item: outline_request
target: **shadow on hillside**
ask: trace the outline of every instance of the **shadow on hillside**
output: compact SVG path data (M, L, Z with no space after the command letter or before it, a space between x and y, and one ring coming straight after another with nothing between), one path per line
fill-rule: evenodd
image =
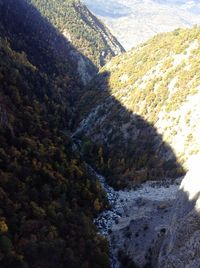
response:
M122 106L120 102L113 97L109 89L109 73L101 73L85 90L86 94L82 98L83 92L83 82L80 73L80 67L79 62L80 56L86 63L84 73L84 77L94 76L97 72L97 68L83 55L74 48L61 33L57 30L39 13L35 7L22 0L17 1L9 0L7 2L1 1L0 12L6 31L1 34L6 36L10 33L15 36L10 36L11 45L18 51L23 51L27 54L30 61L41 71L48 72L54 84L56 80L57 91L50 92L58 102L62 101L66 98L71 108L76 111L74 116L69 125L73 126L77 125L78 120L89 114L91 109L96 109L96 115L89 120L86 128L81 130L81 138L86 137L90 138L96 144L86 152L86 157L91 160L95 166L109 178L109 182L116 187L121 187L132 183L136 184L149 179L154 179L179 176L183 169L178 163L172 148L164 142L162 137L153 126L137 115L135 115ZM24 39L19 38L22 34ZM100 104L97 110L95 107ZM78 109L76 104L79 103ZM8 8L9 4L12 8Z
M176 178L185 175L185 170L179 162L173 149L169 144L164 141L162 136L153 125L149 123L140 116L131 112L125 107L113 96L109 86L110 72L105 72L98 75L88 87L84 97L81 99L79 107L82 117L75 132L74 138L81 139L82 143L83 151L90 162L101 172L105 175L111 185L116 189L139 184L144 181L149 180L167 180ZM144 260L145 266L135 263L134 258L130 257L126 245L123 247L124 253L120 267L146 267L150 268L157 267L198 267L200 255L199 248L199 238L200 216L199 204L200 196L199 169L200 156L195 165L187 174L180 189L174 204L170 210L170 222L169 226L166 225L166 234L162 233L163 229L159 222L155 229L157 237L152 240L152 247L147 253L147 258ZM128 237L128 245L132 243L134 238ZM85 108L88 103L89 108Z
M184 170L178 161L172 147L164 141L162 135L159 134L154 126L146 121L140 116L126 109L112 94L109 87L109 79L110 75L107 71L98 75L88 87L85 94L80 101L79 106L79 123L74 136L83 141L83 150L86 156L94 166L108 178L110 184L116 188L120 188L129 185L134 185L149 179L162 179L179 177L184 174Z
M83 153L87 159L100 173L104 174L111 186L118 190L124 187L134 187L147 180L166 180L170 181L185 174L183 167L179 162L172 147L164 141L162 136L153 125L149 123L140 116L131 112L125 107L113 96L109 86L110 72L100 73L88 86L85 95L80 99L79 108L79 117L77 126L73 136L74 140L82 140L82 149ZM123 250L124 254L120 261L120 267L146 267L150 268L157 267L172 267L174 264L174 258L179 254L182 267L187 263L186 259L190 260L190 254L185 260L181 260L182 252L178 249L181 242L183 247L187 242L187 235L184 236L186 228L184 219L187 219L187 224L192 231L191 240L192 242L192 236L200 226L195 224L195 220L200 223L199 213L194 208L199 195L195 196L193 200L189 200L189 194L182 189L179 193L178 198L171 210L171 216L172 220L169 226L169 230L166 234L162 233L163 229L159 222L153 238L144 261L145 266L135 262L134 253L127 252L134 238L127 238L127 243ZM192 223L190 221L190 213L194 212L194 219ZM120 250L120 243L116 249ZM183 244L180 240L184 237ZM188 247L187 252L191 253ZM178 261L175 266L179 265ZM197 265L192 266L197 268ZM144 230L144 237L146 232Z

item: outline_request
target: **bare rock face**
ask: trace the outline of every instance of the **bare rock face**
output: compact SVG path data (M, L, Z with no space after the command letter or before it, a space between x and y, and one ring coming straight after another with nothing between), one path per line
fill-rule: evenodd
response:
M200 177L199 172L200 156L193 158L190 164L190 170L182 181L176 203L173 211L173 215L171 225L167 233L162 246L159 257L158 262L158 267L167 268L175 267L178 268L190 268L199 267L200 263Z

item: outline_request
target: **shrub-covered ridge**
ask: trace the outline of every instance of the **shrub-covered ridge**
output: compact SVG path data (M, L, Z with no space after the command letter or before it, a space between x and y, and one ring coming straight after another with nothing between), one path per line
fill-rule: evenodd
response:
M178 29L173 32L156 36L144 44L120 56L116 57L103 68L80 104L80 108L85 118L80 125L76 133L82 133L91 142L95 142L97 149L101 147L106 157L104 162L97 160L101 167L111 173L111 179L113 183L123 185L124 180L136 182L138 178L138 172L141 179L153 177L173 176L182 172L182 168L173 166L174 159L187 169L187 162L191 155L198 153L200 146L198 137L199 133L200 112L199 108L200 88L199 48L200 44L200 30L198 26L192 29L182 30ZM92 111L84 107L86 102L90 102ZM112 167L117 167L114 172Z

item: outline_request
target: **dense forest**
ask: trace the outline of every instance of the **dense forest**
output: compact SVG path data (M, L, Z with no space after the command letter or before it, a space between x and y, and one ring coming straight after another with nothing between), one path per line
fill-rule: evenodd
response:
M42 17L37 10L22 0L0 0L0 88L0 219L0 266L12 268L61 267L108 267L108 246L106 240L98 235L93 224L93 217L107 205L106 197L97 180L89 174L84 163L76 151L71 139L67 133L73 113L74 96L80 89L82 85L76 73L76 66L68 56L73 47L64 41L54 28Z

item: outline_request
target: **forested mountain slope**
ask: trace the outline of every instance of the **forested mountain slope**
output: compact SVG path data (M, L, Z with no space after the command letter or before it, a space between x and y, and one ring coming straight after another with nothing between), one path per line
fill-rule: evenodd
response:
M89 11L85 5L78 0L45 0L41 1L37 0L29 0L32 4L36 6L45 17L75 46L75 48L91 60L96 67L101 67L114 56L119 54L125 51L121 45L102 22L98 19ZM80 62L80 71L82 67Z
M56 66L55 62L58 58L63 64L63 72L65 72L65 69L69 69L69 64L67 64L66 58L70 59L70 63L73 74L77 76L76 80L80 80L79 82L86 84L97 72L97 67L85 56L78 52L68 40L55 28L49 28L50 24L45 17L38 18L38 12L34 12L36 10L32 4L28 14L25 6L21 4L20 9L17 1L15 4L15 9L9 8L10 3L8 2L9 12L2 19L6 24L7 29L6 34L10 35L8 30L12 30L16 36L20 36L21 31L26 31L26 35L24 35L25 40L24 44L20 42L20 38L16 38L15 47L18 49L23 49L26 53L30 46L32 51L29 51L30 57L32 57L32 61L36 61L36 60L40 63L40 67L44 66L50 70L51 69L53 79L57 69L59 66L58 62ZM18 16L16 21L13 21L12 15L17 15L18 12ZM42 56L46 53L47 60L43 62ZM39 52L35 50L34 45L39 47ZM45 40L46 41L45 45L41 42ZM2 9L4 5L4 1L2 1ZM39 36L38 40L34 35ZM53 53L53 58L49 55ZM50 64L50 61L54 62L54 64Z
M69 53L75 50L40 14L36 9L23 0L0 0L0 140L0 267L18 268L88 267L108 267L108 250L106 241L97 235L93 222L93 218L106 204L105 196L98 182L88 174L87 170L69 136L65 135L63 130L68 130L73 113L72 104L82 85L78 75L76 63Z
M197 154L200 147L199 140L200 110L199 106L200 96L200 71L199 64L200 28L196 27L189 30L176 30L170 33L158 35L140 47L115 58L102 69L98 77L93 83L80 104L84 120L81 123L75 133L78 136L86 135L83 145L86 154L91 158L92 153L99 150L99 156L95 152L97 165L106 173L110 174L110 179L115 186L119 184L123 186L124 180L138 182L138 175L141 179L153 177L170 177L183 172L182 168L175 168L172 163L175 155L179 164L183 165L187 170L187 162L191 155ZM163 144L169 144L173 151L163 149ZM91 108L86 110L85 103L91 103ZM112 167L116 167L114 173ZM153 174L148 173L154 170Z

